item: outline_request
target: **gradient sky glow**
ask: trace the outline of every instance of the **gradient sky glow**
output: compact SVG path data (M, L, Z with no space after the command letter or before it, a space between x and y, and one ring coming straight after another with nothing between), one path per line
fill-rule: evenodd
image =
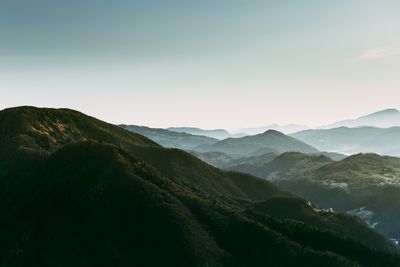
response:
M274 123L296 123L316 126L347 118L352 118L386 108L400 108L400 0L339 0L333 1L291 0L262 1L228 0L145 0L139 1L129 0L0 0L0 109L22 105L73 108L109 122L145 125L153 127L194 126L205 128L236 128L258 126Z

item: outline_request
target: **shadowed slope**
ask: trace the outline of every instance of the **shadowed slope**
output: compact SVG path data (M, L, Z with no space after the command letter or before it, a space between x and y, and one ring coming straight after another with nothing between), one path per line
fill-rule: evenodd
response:
M275 180L284 175L301 170L308 170L319 167L320 167L333 161L329 158L322 155L308 155L297 152L286 152L269 161L265 162L249 163L245 163L232 166L228 169L252 174L259 177L265 178L269 180Z
M70 110L38 109L23 107L19 118L16 109L0 111L1 124L0 156L5 161L0 161L0 235L3 241L0 245L0 257L2 266L46 265L69 266L132 266L139 265L206 266L295 266L300 264L311 266L349 266L360 264L372 267L378 263L382 266L393 266L400 261L399 256L386 251L374 249L352 238L357 238L375 247L396 251L395 247L385 238L351 216L346 217L346 221L341 220L341 214L333 213L326 216L320 212L316 206L309 206L306 201L268 182L249 175L221 171L204 163L187 153L176 149L165 149L145 138L92 118ZM72 137L53 129L61 121L67 122ZM278 214L270 204L276 199L288 199L278 203L285 212ZM38 133L30 128L36 124L44 125ZM30 142L14 137L28 135ZM11 123L16 115L20 124Z
M372 249L354 240L293 221L270 216L245 208L228 198L211 196L177 180L169 179L143 162L132 157L127 153L113 146L88 141L64 147L46 159L31 177L35 182L23 206L2 220L1 234L3 242L0 254L3 266L49 265L66 266L144 266L172 266L263 266L267 264L273 266L295 266L299 264L311 266L353 266L356 262L371 266L376 263L389 266L400 260L400 256ZM330 241L325 244L318 239L322 236ZM308 243L304 248L301 243Z
M374 154L358 154L348 157L341 161L333 162L312 170L291 173L275 181L279 184L303 196L324 207L332 207L337 210L346 211L353 210L352 214L358 214L366 220L371 225L388 236L396 239L400 239L400 217L398 211L400 208L400 158L381 156Z

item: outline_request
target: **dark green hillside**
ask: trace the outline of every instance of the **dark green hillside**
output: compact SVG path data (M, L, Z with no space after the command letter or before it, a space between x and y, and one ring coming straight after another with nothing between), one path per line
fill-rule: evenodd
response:
M200 152L189 150L188 152L205 162L215 167L222 168L222 169L227 167L231 165L231 164L235 159L242 158L239 156L235 156L221 152Z
M216 266L295 266L299 264L310 266L352 266L356 262L370 266L379 263L383 266L390 266L400 260L400 256L372 249L359 242L328 231L312 227L293 221L267 215L247 209L228 198L213 197L177 180L166 177L146 164L114 146L87 141L66 146L47 158L31 176L36 182L31 188L32 194L24 200L23 207L2 218L1 235L3 239L1 254L3 266L85 266L89 265L98 266L201 266L205 265ZM324 236L329 242L320 242L320 236ZM312 207L304 209L313 214ZM303 248L302 243L308 244Z
M356 190L365 190L372 187L377 187L390 185L395 186L400 185L400 179L399 175L400 169L400 159L394 157L380 156L376 154L358 154L345 158L344 160L328 164L301 174L296 173L296 179L305 179L311 181L309 182L324 184L328 188L342 190L344 193ZM287 178L283 177L287 180L293 180L293 177L288 176Z
M235 169L236 167L241 166L249 166L250 169L243 171L254 175L264 177L262 173L252 173L251 168L263 166L270 162L274 159L280 155L272 152L260 155L250 156L241 156L223 153L224 152L198 152L189 150L188 152L205 162L213 166L223 169L228 169L232 168L235 170L242 171L240 168ZM337 153L323 152L317 152L319 153L304 154L303 153L304 157L311 156L308 158L319 158L315 156L323 156L331 160L338 161L343 159L347 157L342 154ZM287 155L293 154L294 155L302 153L297 152L285 152L284 154L288 153Z
M275 153L267 153L257 156L250 156L246 157L230 155L222 152L202 152L188 151L193 155L205 162L213 166L223 169L227 169L232 166L248 163L251 164L260 164L264 163L269 162L279 155Z
M374 154L359 154L348 157L340 161L335 162L323 156L314 156L291 152L281 154L270 162L262 163L245 163L231 166L227 169L248 173L271 180L285 188L296 193L325 208L348 212L359 216L376 229L396 240L400 240L400 217L398 212L400 200L400 158L381 156Z
M49 265L68 266L127 266L143 265L158 266L162 265L189 266L202 265L206 263L217 266L222 264L227 265L233 260L230 255L222 250L202 228L182 202L173 195L183 197L187 194L193 197L189 187L173 182L142 162L113 146L87 142L66 146L44 161L42 166L30 177L37 182L30 189L32 193L24 202L23 207L7 217L5 225L12 224L13 231L2 232L5 241L0 258L4 258L3 266L45 266Z
M249 175L222 171L206 164L187 153L176 149L166 149L141 136L124 130L74 111L25 107L0 111L0 128L2 133L0 141L0 200L0 266L12 266L379 266L400 266L400 254L395 254L398 250L390 241L354 217L334 212L326 214L317 207L269 182ZM56 125L65 123L63 130L55 129ZM33 125L38 125L40 131L32 130Z
M338 162L333 162L313 170L292 173L282 177L275 182L299 194L324 207L332 207L337 210L346 211L353 210L352 214L357 214L365 219L371 225L388 236L396 239L400 239L400 217L398 211L400 208L400 159L393 157L386 157L373 154L357 154Z
M294 172L301 170L307 170L315 168L320 167L333 161L329 158L322 155L308 155L297 152L287 152L275 157L275 158L270 161L250 163L242 163L229 167L230 170L240 171L245 173L249 173L259 177L265 178L269 180L275 180L286 174Z
M198 150L205 152L208 151L218 151L230 154L238 154L247 156L250 155L260 155L268 152L279 153L290 151L294 151L306 153L317 153L318 150L307 144L292 137L287 136L275 130L269 130L264 133L252 136L247 136L239 138L230 138L223 140L211 145L198 146Z

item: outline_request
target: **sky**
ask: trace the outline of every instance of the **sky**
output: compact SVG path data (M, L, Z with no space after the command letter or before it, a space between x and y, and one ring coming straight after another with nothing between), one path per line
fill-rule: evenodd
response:
M294 123L312 126L325 125L338 120L358 117L381 109L392 108L400 109L400 18L400 0L338 0L334 1L298 0L261 1L257 0L144 0L140 1L130 0L0 0L0 109L16 106L29 105L44 107L66 107L75 109L109 122L142 125L153 127L194 126L207 129L218 128L230 129L268 125L274 123L285 124Z

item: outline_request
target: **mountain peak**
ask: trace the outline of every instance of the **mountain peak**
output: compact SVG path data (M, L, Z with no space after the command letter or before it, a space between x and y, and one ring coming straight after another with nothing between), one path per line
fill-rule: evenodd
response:
M270 129L266 131L262 134L277 135L284 135L283 133L276 130Z
M321 129L326 129L337 128L343 126L351 128L357 127L368 126L383 128L386 128L400 126L400 111L394 108L385 109L359 117L356 119L349 119L336 122L332 124L319 127Z
M222 140L223 139L228 138L233 136L226 130L224 129L215 129L207 130L199 128L193 127L170 127L166 129L174 132L181 132L190 134L195 135L201 135L210 137Z
M117 140L121 140L120 146L131 146L135 145L140 146L144 146L159 147L159 145L144 136L133 133L128 133L124 130L111 124L104 122L75 110L69 109L40 108L28 106L17 107L5 109L0 111L0 125L2 125L2 137L10 147L14 145L24 149L37 150L44 152L54 152L64 145L71 142L78 142L88 140L101 140L109 143L113 143Z
M392 108L388 108L388 109L381 110L364 116L360 117L361 118L365 118L379 116L393 115L397 115L400 114L400 111L396 109Z

